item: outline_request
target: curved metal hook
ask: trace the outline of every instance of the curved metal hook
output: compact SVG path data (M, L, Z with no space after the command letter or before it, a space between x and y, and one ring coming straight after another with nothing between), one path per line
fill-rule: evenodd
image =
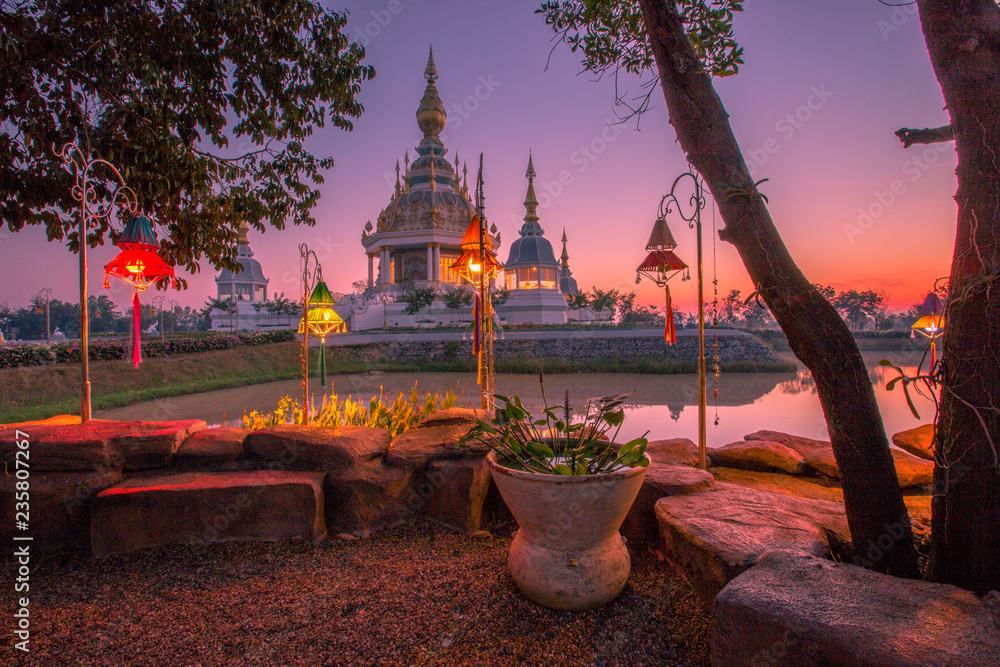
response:
M68 142L58 153L66 166L72 170L76 181L71 190L72 198L81 203L85 228L90 230L92 221L102 227L110 226L108 220L116 205L120 208L125 208L130 213L136 213L139 207L136 193L127 185L117 168L109 162L100 158L88 161L87 157L76 143ZM111 170L118 182L110 197L110 201L105 204L98 203L97 190L89 183L93 167L103 165Z
M700 213L707 205L703 187L697 175L691 171L687 171L678 176L674 181L671 187L670 193L664 196L661 201L658 210L659 217L665 217L675 211L682 219L688 223L689 228L694 228L700 219ZM686 177L690 177L694 182L694 190L688 201L688 205L691 209L690 214L685 214L684 209L681 205L681 200L676 191L678 184Z
M315 251L309 249L306 243L299 243L300 259L300 264L302 268L302 277L305 288L304 292L309 292L315 287L317 280L322 280L322 271L321 266ZM311 273L309 269L309 260L311 256L314 261L315 268Z

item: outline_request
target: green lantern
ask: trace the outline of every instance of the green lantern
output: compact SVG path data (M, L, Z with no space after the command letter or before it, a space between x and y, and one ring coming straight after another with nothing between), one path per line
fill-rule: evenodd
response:
M345 331L346 326L343 320L334 310L335 301L325 282L321 278L317 283L308 301L308 314L299 321L298 333L304 333L307 325L309 332L320 337L320 370L321 386L325 387L326 381L325 340L326 336L332 333Z

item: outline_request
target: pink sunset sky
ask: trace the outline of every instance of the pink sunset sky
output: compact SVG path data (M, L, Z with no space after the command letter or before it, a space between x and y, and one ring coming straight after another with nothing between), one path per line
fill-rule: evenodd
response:
M317 226L249 234L251 247L270 281L269 293L298 293L298 243L305 242L319 254L329 287L342 292L368 272L360 232L390 200L396 160L420 141L414 115L423 91L428 46L433 45L448 122L443 138L453 161L456 150L472 172L480 152L485 154L486 212L502 233L501 261L521 224L529 148L533 152L541 223L558 254L563 228L569 237L570 265L581 288L636 290L642 303L662 305L662 292L647 282L633 282L660 199L687 165L669 124L661 91L636 130L635 120L614 126L614 82L580 74L579 56L557 46L546 69L553 34L533 12L538 2L388 0L328 5L350 11L350 37L364 43L378 76L360 92L365 111L350 134L327 127L306 144L314 154L334 156L316 213ZM739 75L715 82L756 180L769 178L761 187L782 237L809 280L843 289L885 289L894 307L904 309L916 302L949 270L955 231L955 151L952 143L903 149L893 132L900 127L932 127L948 123L913 5L893 9L873 0L838 3L813 0L782 0L749 4L736 19L736 36L746 51ZM43 228L31 227L19 233L0 232L0 300L20 308L41 288L52 287L54 299L78 301L78 260L59 242L47 242ZM732 289L752 290L738 253L728 244L713 241L711 203L704 213L706 300L711 301L713 272L717 269L720 297ZM213 267L203 260L200 273L188 276L188 291L166 293L184 306L200 307L215 291ZM107 244L90 253L90 294L109 294L124 308L130 295L123 287L102 290L103 266L116 252ZM670 220L681 258L695 264L695 234L679 221ZM671 289L678 308L696 309L695 281L674 281ZM638 81L629 81L629 94L640 94Z

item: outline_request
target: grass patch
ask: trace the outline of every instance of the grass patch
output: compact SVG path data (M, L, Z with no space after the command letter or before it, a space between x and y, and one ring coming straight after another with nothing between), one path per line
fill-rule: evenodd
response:
M136 370L125 360L91 362L92 408L97 411L155 399L296 378L300 375L299 343L279 343L266 345L149 359ZM59 414L79 414L80 364L52 364L0 370L0 393L4 398L0 411L0 424L47 418ZM552 373L689 373L697 371L696 362L641 358L632 360L615 359L574 361L551 359L543 361L545 371ZM384 359L364 361L353 355L337 355L332 347L328 352L328 374L347 374L373 371L394 372L475 372L476 362L471 356L456 360L407 362ZM722 363L723 372L788 372L796 369L793 362L747 362ZM539 360L520 358L497 363L496 373L537 373ZM318 350L311 349L311 372L317 368Z

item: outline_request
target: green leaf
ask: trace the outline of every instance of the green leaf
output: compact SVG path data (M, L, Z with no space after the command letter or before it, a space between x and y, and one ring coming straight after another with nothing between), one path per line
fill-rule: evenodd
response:
M537 458L550 459L555 456L554 455L553 449L541 443L529 442L524 445L530 455Z
M558 464L553 467L555 473L561 475L573 475L573 469L569 465L565 464Z

